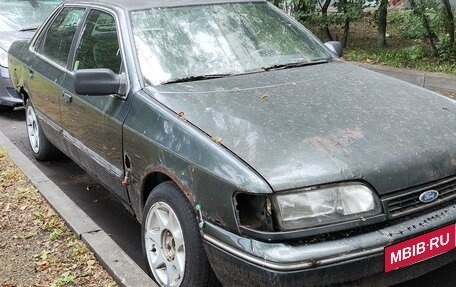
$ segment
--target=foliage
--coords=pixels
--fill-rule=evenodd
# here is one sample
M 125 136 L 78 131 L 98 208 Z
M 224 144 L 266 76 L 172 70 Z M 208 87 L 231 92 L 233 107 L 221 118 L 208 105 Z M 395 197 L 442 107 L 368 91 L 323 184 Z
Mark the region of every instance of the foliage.
M 448 8 L 449 0 L 408 0 L 413 8 L 406 10 L 389 10 L 387 22 L 391 31 L 401 39 L 406 40 L 417 40 L 413 46 L 407 48 L 379 50 L 378 57 L 382 62 L 401 61 L 404 67 L 410 61 L 412 66 L 420 66 L 417 62 L 421 60 L 437 62 L 437 67 L 444 66 L 443 70 L 453 70 L 452 66 L 456 61 L 456 44 L 454 40 L 454 13 Z M 351 26 L 362 19 L 364 25 L 382 25 L 386 28 L 386 23 L 381 21 L 379 9 L 382 0 L 336 0 L 332 1 L 328 0 L 273 0 L 272 2 L 283 9 L 305 25 L 316 28 L 317 34 L 328 40 L 340 40 L 345 46 L 349 46 L 348 40 Z M 371 11 L 375 11 L 371 17 L 366 17 L 362 10 L 369 6 Z M 334 29 L 342 32 L 342 38 L 334 37 Z M 378 29 L 378 35 L 381 31 L 385 34 L 386 29 Z M 355 58 L 362 58 L 361 55 Z M 369 23 L 364 22 L 369 19 Z M 365 51 L 368 55 L 370 51 Z M 329 6 L 330 1 L 332 6 Z
M 447 73 L 456 75 L 456 63 L 449 61 L 444 61 L 436 62 L 435 58 L 434 58 L 430 49 L 418 43 L 414 45 L 406 47 L 393 49 L 391 48 L 380 48 L 372 47 L 372 48 L 349 50 L 344 57 L 348 60 L 365 62 L 373 64 L 379 64 L 402 68 L 407 68 L 426 71 Z
M 421 40 L 425 38 L 425 32 L 423 28 L 419 19 L 415 16 L 411 10 L 398 10 L 394 11 L 390 11 L 389 16 L 389 25 L 391 28 L 400 38 L 405 39 L 414 40 L 419 39 Z
M 420 40 L 430 45 L 435 57 L 445 61 L 456 61 L 456 47 L 454 42 L 452 41 L 445 28 L 445 15 L 441 5 L 434 0 L 421 0 L 419 1 L 415 1 L 415 6 L 412 10 L 400 11 L 396 11 L 390 14 L 390 24 L 393 30 L 403 39 L 411 39 Z M 428 27 L 422 23 L 425 18 L 428 22 Z

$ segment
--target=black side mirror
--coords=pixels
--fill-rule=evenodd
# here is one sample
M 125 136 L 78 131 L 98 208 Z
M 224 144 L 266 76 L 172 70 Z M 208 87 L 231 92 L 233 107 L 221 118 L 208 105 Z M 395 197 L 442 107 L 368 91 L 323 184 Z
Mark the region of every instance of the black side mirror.
M 125 74 L 116 74 L 109 69 L 82 69 L 75 72 L 74 88 L 76 93 L 82 95 L 108 95 L 115 94 L 121 96 L 126 96 L 126 83 Z
M 325 42 L 325 46 L 339 57 L 341 57 L 343 55 L 343 51 L 342 44 L 340 42 L 336 41 L 328 41 L 330 42 Z

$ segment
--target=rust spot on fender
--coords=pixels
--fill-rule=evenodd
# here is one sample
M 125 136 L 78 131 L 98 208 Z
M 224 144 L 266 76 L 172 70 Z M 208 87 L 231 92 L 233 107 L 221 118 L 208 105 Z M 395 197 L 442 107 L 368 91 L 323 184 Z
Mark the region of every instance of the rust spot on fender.
M 321 152 L 328 153 L 332 153 L 338 149 L 342 149 L 350 145 L 354 140 L 358 140 L 364 138 L 364 132 L 359 128 L 349 129 L 351 128 L 346 128 L 337 131 L 333 134 L 326 136 L 317 136 L 305 139 L 304 143 L 309 145 L 313 148 Z
M 181 190 L 193 206 L 195 205 L 195 199 L 191 190 L 189 187 L 181 182 L 176 174 L 173 169 L 162 167 L 153 167 L 155 168 L 150 168 L 145 170 L 145 174 L 151 174 L 149 173 L 159 172 L 166 175 L 167 176 L 175 183 L 176 183 Z

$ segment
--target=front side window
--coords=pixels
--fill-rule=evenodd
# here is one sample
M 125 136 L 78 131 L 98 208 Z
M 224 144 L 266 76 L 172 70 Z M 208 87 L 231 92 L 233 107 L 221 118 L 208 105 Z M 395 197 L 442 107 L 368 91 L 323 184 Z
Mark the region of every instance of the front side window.
M 105 12 L 97 10 L 92 10 L 89 14 L 83 29 L 83 33 L 78 46 L 73 66 L 74 70 L 82 69 L 103 68 L 111 69 L 114 73 L 120 73 L 121 59 L 116 24 L 115 20 L 113 16 Z
M 50 59 L 59 65 L 66 66 L 69 53 L 74 36 L 79 23 L 86 9 L 83 8 L 68 7 L 63 9 L 55 19 L 46 32 L 41 42 L 41 47 L 38 52 L 39 52 L 44 56 Z
M 288 18 L 266 3 L 227 3 L 229 4 L 200 5 L 180 7 L 158 8 L 131 12 L 134 39 L 142 73 L 146 81 L 152 84 L 161 84 L 178 80 L 212 75 L 237 74 L 262 70 L 271 67 L 292 63 L 307 63 L 324 60 L 328 60 L 332 57 L 311 34 L 301 27 L 292 22 Z

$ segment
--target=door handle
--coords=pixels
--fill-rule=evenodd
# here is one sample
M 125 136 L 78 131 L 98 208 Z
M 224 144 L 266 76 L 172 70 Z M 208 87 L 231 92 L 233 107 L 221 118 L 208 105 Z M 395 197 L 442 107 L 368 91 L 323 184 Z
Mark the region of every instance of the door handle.
M 63 95 L 65 104 L 66 103 L 71 103 L 72 101 L 72 96 L 69 94 L 64 92 Z

